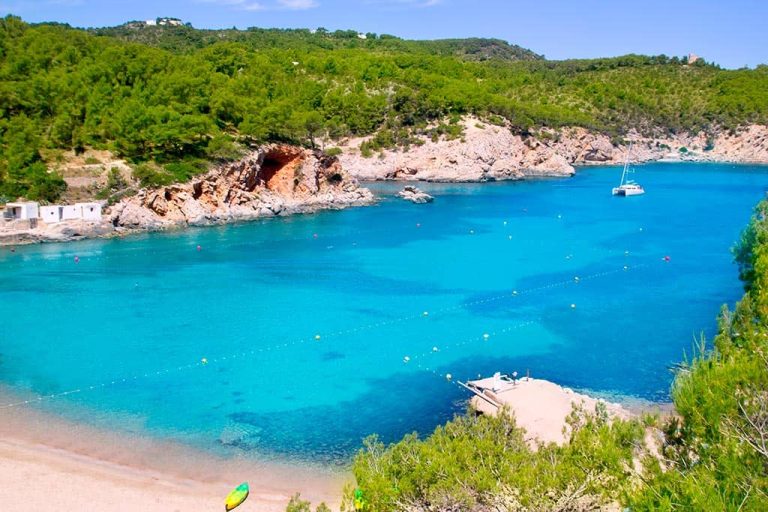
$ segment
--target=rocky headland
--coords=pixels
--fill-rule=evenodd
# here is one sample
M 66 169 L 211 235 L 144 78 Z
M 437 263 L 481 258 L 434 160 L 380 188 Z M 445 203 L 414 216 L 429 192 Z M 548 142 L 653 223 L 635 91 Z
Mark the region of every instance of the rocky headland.
M 456 139 L 425 140 L 407 150 L 386 150 L 366 159 L 358 149 L 363 139 L 350 140 L 343 144 L 341 157 L 330 157 L 321 152 L 283 144 L 270 144 L 253 151 L 241 160 L 219 166 L 187 183 L 142 190 L 107 209 L 102 222 L 72 221 L 49 224 L 40 221 L 33 228 L 28 221 L 0 221 L 0 246 L 121 235 L 132 232 L 217 224 L 370 204 L 376 200 L 369 190 L 359 185 L 357 180 L 429 181 L 436 182 L 477 182 L 572 176 L 579 165 L 619 165 L 624 162 L 632 143 L 631 159 L 635 162 L 666 161 L 728 162 L 768 164 L 768 126 L 753 125 L 731 132 L 668 135 L 651 137 L 632 132 L 619 141 L 582 128 L 543 129 L 527 135 L 516 134 L 507 127 L 493 125 L 471 117 L 462 119 L 463 135 Z M 426 202 L 429 196 L 406 192 L 404 199 Z
M 450 140 L 422 140 L 422 145 L 412 145 L 408 151 L 384 150 L 367 158 L 362 155 L 359 146 L 364 139 L 351 140 L 341 146 L 342 152 L 340 159 L 345 169 L 360 180 L 428 181 L 439 182 L 476 182 L 551 177 L 566 177 L 574 174 L 576 165 L 614 165 L 623 163 L 627 156 L 629 141 L 632 145 L 632 162 L 658 161 L 702 161 L 748 163 L 768 163 L 768 127 L 759 125 L 748 126 L 734 133 L 722 132 L 715 135 L 708 135 L 704 133 L 651 137 L 632 132 L 616 145 L 608 135 L 573 127 L 558 130 L 544 129 L 529 135 L 516 134 L 506 127 L 493 125 L 471 117 L 462 120 L 463 137 Z
M 110 209 L 110 223 L 121 228 L 158 229 L 190 225 L 208 225 L 331 209 L 368 204 L 374 201 L 373 193 L 362 187 L 344 171 L 337 158 L 297 147 L 285 145 L 268 145 L 241 160 L 216 169 L 185 184 L 179 184 L 152 190 L 143 190 L 135 196 L 122 201 Z
M 369 204 L 375 200 L 373 194 L 342 169 L 339 159 L 321 153 L 289 145 L 271 144 L 256 150 L 241 160 L 220 166 L 184 184 L 177 184 L 155 189 L 144 189 L 134 196 L 122 200 L 106 210 L 102 222 L 68 221 L 50 224 L 40 221 L 31 226 L 29 221 L 12 221 L 0 222 L 0 246 L 51 241 L 68 241 L 88 238 L 120 235 L 138 231 L 157 230 L 233 222 Z

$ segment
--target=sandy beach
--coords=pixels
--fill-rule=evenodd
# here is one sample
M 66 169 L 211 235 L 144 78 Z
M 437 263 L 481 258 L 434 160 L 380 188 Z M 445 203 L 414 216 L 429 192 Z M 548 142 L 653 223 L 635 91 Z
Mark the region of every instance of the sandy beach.
M 316 505 L 323 501 L 337 510 L 343 486 L 349 477 L 340 472 L 248 460 L 222 459 L 171 443 L 116 434 L 77 424 L 29 409 L 16 408 L 0 410 L 0 510 L 23 510 L 31 512 L 99 510 L 113 512 L 143 511 L 186 512 L 220 510 L 229 491 L 244 480 L 252 487 L 250 496 L 239 511 L 284 511 L 289 498 L 297 492 Z

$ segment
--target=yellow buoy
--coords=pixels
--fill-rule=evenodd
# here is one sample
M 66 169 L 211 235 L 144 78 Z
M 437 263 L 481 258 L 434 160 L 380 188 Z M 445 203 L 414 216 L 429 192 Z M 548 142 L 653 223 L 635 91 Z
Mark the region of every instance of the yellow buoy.
M 201 360 L 201 364 L 206 365 L 208 362 L 207 358 L 203 357 Z
M 317 342 L 318 341 L 322 338 L 321 337 L 318 333 L 317 336 L 316 334 L 314 338 Z

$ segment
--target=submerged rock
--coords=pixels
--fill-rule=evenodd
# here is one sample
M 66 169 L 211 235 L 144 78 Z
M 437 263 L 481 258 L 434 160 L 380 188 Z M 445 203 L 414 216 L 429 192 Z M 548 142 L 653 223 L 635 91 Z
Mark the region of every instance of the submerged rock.
M 422 191 L 418 188 L 414 186 L 405 186 L 403 190 L 398 193 L 398 196 L 405 200 L 411 201 L 411 202 L 419 204 L 430 203 L 435 199 L 432 196 Z

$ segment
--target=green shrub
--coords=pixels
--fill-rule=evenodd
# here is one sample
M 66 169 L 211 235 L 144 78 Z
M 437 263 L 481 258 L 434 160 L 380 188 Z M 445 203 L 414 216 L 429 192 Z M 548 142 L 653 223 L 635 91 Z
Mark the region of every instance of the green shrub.
M 286 508 L 286 512 L 312 512 L 311 505 L 310 501 L 302 500 L 299 493 L 292 496 Z M 321 503 L 316 509 L 316 512 L 331 512 L 329 507 L 325 503 Z
M 325 148 L 325 153 L 327 156 L 334 157 L 341 155 L 343 152 L 341 148 L 337 147 L 331 147 L 326 149 Z
M 577 488 L 583 487 L 580 499 L 598 506 L 608 503 L 633 485 L 626 469 L 631 463 L 635 448 L 645 431 L 639 421 L 609 423 L 600 411 L 589 413 L 576 409 L 570 420 L 574 430 L 570 443 L 560 447 L 551 443 L 532 450 L 526 442 L 523 433 L 509 414 L 503 414 L 495 417 L 467 415 L 458 417 L 437 429 L 423 441 L 413 434 L 390 446 L 385 446 L 374 437 L 366 440 L 365 447 L 355 458 L 353 470 L 359 488 L 363 490 L 370 512 L 400 510 L 406 507 L 422 510 L 466 510 L 493 508 L 503 503 L 508 509 L 549 510 L 567 501 Z M 346 495 L 345 501 L 351 504 L 352 496 Z

